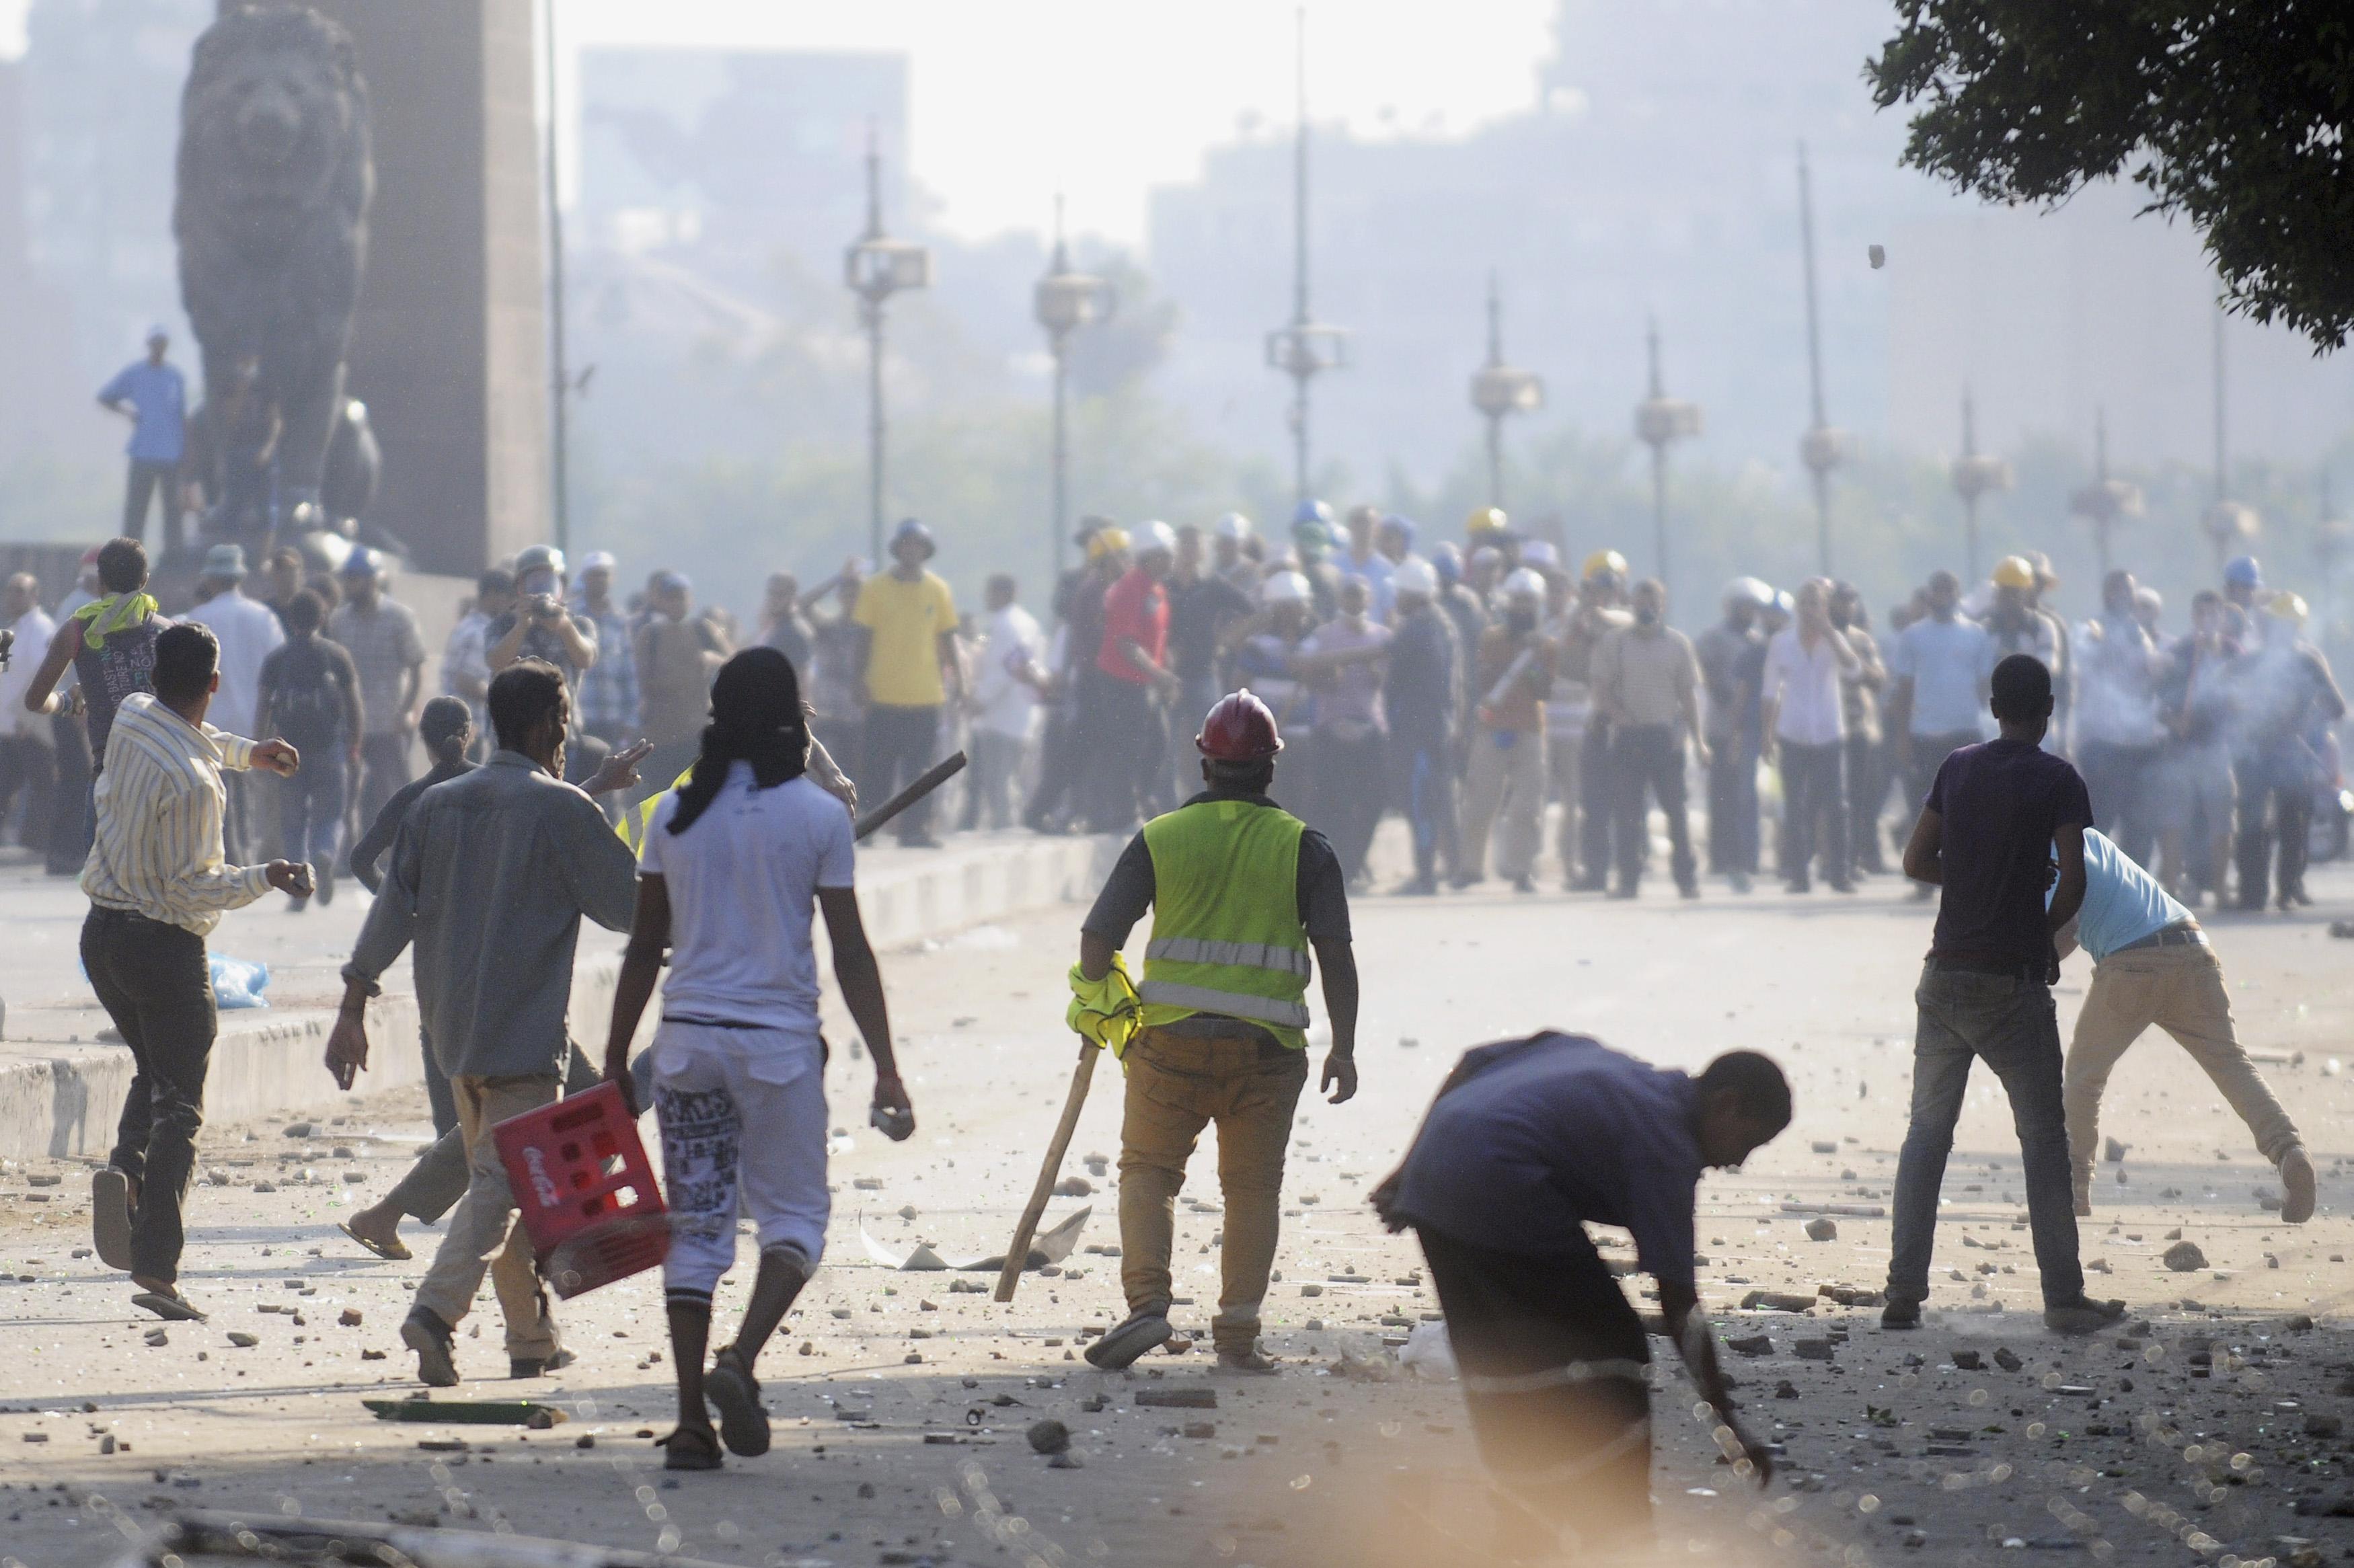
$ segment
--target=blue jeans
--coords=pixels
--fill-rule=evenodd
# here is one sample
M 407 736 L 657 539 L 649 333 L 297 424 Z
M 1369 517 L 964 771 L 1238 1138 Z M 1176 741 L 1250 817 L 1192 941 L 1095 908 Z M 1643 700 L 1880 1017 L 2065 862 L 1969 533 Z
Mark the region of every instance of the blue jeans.
M 283 853 L 288 861 L 334 866 L 337 862 L 346 797 L 346 755 L 339 744 L 304 750 L 301 768 L 293 776 L 278 780 Z
M 1992 1067 L 2009 1099 L 2021 1150 L 2032 1242 L 2046 1306 L 2070 1305 L 2084 1299 L 2062 1096 L 2062 1055 L 2052 996 L 2046 986 L 2021 974 L 1975 974 L 1925 967 L 1916 990 L 1917 1019 L 1910 1128 L 1900 1156 L 1895 1188 L 1892 1255 L 1886 1292 L 1891 1301 L 1925 1302 L 1941 1186 L 1974 1057 Z

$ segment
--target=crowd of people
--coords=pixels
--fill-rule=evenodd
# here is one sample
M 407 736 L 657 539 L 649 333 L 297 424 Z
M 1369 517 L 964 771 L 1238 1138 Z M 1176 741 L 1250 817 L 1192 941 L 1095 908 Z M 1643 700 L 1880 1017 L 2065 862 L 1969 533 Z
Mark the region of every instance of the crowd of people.
M 960 621 L 922 525 L 904 524 L 883 577 L 853 562 L 812 599 L 788 577 L 772 578 L 762 638 L 810 670 L 816 727 L 871 789 L 888 789 L 960 743 L 975 758 L 963 825 L 1123 832 L 1190 795 L 1187 736 L 1219 693 L 1246 685 L 1269 705 L 1287 736 L 1286 802 L 1331 838 L 1352 887 L 1369 885 L 1368 850 L 1386 813 L 1408 823 L 1415 863 L 1401 894 L 1500 880 L 1532 892 L 1545 850 L 1567 889 L 1637 897 L 1661 813 L 1675 885 L 1698 897 L 1703 871 L 1746 893 L 1768 866 L 1791 891 L 1842 891 L 1891 870 L 1890 844 L 1948 753 L 1986 737 L 1987 681 L 2003 655 L 2030 652 L 2055 673 L 2057 713 L 2046 746 L 2080 762 L 2103 826 L 2185 902 L 2300 905 L 2316 799 L 2332 799 L 2340 777 L 2333 726 L 2346 708 L 2296 593 L 2268 590 L 2252 556 L 2229 562 L 2221 588 L 2194 596 L 2188 630 L 2169 633 L 2160 597 L 2123 570 L 2107 575 L 2097 611 L 2071 626 L 2041 555 L 2006 556 L 1979 586 L 1937 571 L 1876 628 L 1853 584 L 1812 578 L 1786 592 L 1747 577 L 1724 589 L 1722 620 L 1692 638 L 1669 625 L 1668 590 L 1602 548 L 1571 570 L 1553 542 L 1516 531 L 1500 510 L 1473 513 L 1462 541 L 1423 542 L 1414 523 L 1361 505 L 1337 527 L 1327 506 L 1309 502 L 1279 540 L 1231 514 L 1208 529 L 1087 519 L 1076 536 L 1086 559 L 1054 586 L 1050 634 L 1021 606 L 1011 577 L 991 577 L 984 615 Z M 1705 779 L 1705 843 L 1692 842 L 1686 778 L 1695 767 Z M 937 842 L 919 818 L 902 842 Z

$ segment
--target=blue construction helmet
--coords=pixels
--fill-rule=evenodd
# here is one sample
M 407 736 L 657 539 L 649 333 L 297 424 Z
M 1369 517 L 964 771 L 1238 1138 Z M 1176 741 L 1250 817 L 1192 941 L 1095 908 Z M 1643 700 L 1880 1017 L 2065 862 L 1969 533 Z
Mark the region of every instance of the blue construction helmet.
M 910 516 L 900 523 L 892 535 L 891 547 L 894 553 L 901 543 L 911 540 L 921 543 L 928 556 L 937 552 L 937 546 L 931 533 L 924 524 Z
M 1311 522 L 1321 524 L 1329 529 L 1334 519 L 1334 514 L 1331 505 L 1320 500 L 1310 499 L 1301 501 L 1295 509 L 1291 520 L 1294 526 Z
M 1451 587 L 1460 580 L 1462 569 L 1462 558 L 1458 548 L 1451 542 L 1442 542 L 1430 552 L 1429 558 L 1443 586 Z
M 2223 569 L 2223 580 L 2229 586 L 2258 589 L 2264 586 L 2260 565 L 2256 558 L 2252 556 L 2243 555 L 2228 561 Z

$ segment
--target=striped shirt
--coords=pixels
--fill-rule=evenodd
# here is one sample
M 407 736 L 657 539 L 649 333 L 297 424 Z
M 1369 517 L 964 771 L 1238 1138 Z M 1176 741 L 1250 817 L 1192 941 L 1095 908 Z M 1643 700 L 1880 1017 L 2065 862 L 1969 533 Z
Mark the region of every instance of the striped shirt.
M 255 742 L 201 725 L 191 725 L 146 692 L 125 696 L 115 716 L 102 768 L 95 784 L 96 833 L 80 881 L 81 890 L 99 906 L 128 910 L 207 936 L 224 912 L 251 904 L 270 890 L 266 868 L 226 865 L 222 834 L 225 791 L 220 770 L 249 768 Z

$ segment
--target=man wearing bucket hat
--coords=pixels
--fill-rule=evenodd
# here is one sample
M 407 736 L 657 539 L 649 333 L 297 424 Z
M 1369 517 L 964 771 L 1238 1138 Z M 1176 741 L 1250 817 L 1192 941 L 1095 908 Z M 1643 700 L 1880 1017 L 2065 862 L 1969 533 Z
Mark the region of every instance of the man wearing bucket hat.
M 864 633 L 858 648 L 857 683 L 866 702 L 864 756 L 858 779 L 862 794 L 875 800 L 886 800 L 933 762 L 943 707 L 963 699 L 960 668 L 954 641 L 959 617 L 948 582 L 926 567 L 938 547 L 927 525 L 910 517 L 900 524 L 890 540 L 891 569 L 864 579 L 852 620 Z M 929 830 L 930 801 L 918 800 L 899 817 L 896 832 L 903 847 L 940 847 Z

